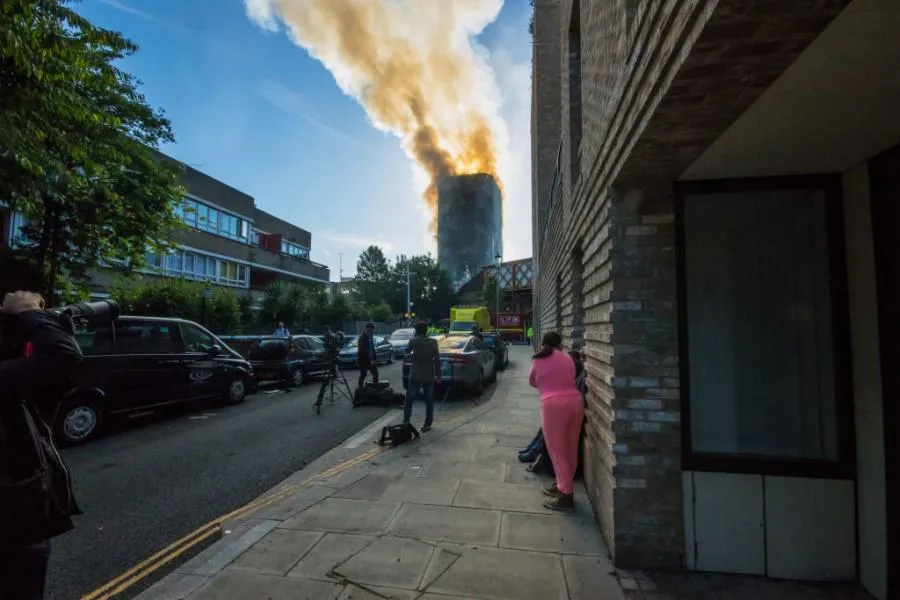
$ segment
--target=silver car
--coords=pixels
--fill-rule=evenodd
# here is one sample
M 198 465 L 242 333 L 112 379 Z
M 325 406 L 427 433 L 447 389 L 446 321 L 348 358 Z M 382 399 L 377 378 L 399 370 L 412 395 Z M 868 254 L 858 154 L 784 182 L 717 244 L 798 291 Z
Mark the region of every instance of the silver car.
M 340 350 L 339 357 L 342 368 L 358 368 L 358 346 L 359 336 L 354 335 L 345 337 L 344 344 Z M 375 345 L 376 361 L 376 365 L 387 364 L 391 364 L 393 360 L 392 347 L 384 337 L 376 336 L 374 339 Z
M 388 337 L 388 340 L 391 345 L 393 358 L 398 359 L 402 359 L 405 357 L 408 344 L 411 339 L 415 334 L 415 330 L 411 328 L 397 329 Z
M 482 394 L 486 384 L 496 380 L 496 358 L 492 349 L 485 347 L 481 341 L 475 336 L 449 336 L 437 340 L 440 354 L 441 366 L 441 387 L 450 386 L 469 390 L 478 395 Z M 408 382 L 410 367 L 410 363 L 403 363 L 403 382 L 404 388 L 408 388 Z

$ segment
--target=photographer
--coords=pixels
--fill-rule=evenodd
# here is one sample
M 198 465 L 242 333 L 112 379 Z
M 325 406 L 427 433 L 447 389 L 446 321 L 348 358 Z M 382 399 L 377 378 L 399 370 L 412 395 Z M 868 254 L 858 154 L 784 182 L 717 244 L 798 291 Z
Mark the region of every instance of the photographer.
M 50 550 L 49 540 L 73 528 L 71 517 L 79 512 L 73 496 L 68 472 L 52 440 L 50 427 L 59 406 L 54 405 L 63 384 L 67 383 L 81 359 L 81 352 L 74 338 L 74 328 L 71 318 L 43 310 L 44 299 L 34 292 L 14 291 L 4 295 L 0 313 L 0 533 L 0 588 L 4 597 L 13 600 L 42 599 Z M 8 271 L 3 274 L 5 282 L 17 279 L 6 277 Z

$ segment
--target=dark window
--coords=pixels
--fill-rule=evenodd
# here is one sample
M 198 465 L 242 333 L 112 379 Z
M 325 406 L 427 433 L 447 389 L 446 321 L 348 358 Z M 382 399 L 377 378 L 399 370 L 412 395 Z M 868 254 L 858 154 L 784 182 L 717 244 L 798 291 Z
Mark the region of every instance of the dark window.
M 180 350 L 180 345 L 175 327 L 171 323 L 151 321 L 121 321 L 116 323 L 116 353 L 127 355 L 170 354 L 177 354 Z
M 251 350 L 250 357 L 255 360 L 280 360 L 286 358 L 288 351 L 288 343 L 282 339 L 265 339 L 258 342 L 258 344 Z
M 194 325 L 182 323 L 181 328 L 185 352 L 194 353 L 207 352 L 216 342 L 213 336 Z
M 570 181 L 573 187 L 577 184 L 580 175 L 581 167 L 580 163 L 581 155 L 582 123 L 582 72 L 581 63 L 582 57 L 580 23 L 580 0 L 574 0 L 573 5 L 569 33 L 569 46 L 568 50 L 569 64 L 569 131 L 571 172 Z
M 584 276 L 583 253 L 579 244 L 572 252 L 571 259 L 572 319 L 572 326 L 571 339 L 573 348 L 581 348 L 584 344 Z
M 324 351 L 325 349 L 324 343 L 320 340 L 316 338 L 306 338 L 311 348 L 315 351 Z
M 846 318 L 836 306 L 836 280 L 844 276 L 833 262 L 841 241 L 830 236 L 831 208 L 829 194 L 817 188 L 741 192 L 689 194 L 683 198 L 683 287 L 689 397 L 690 447 L 697 455 L 804 461 L 836 462 L 846 454 L 843 429 L 853 423 L 843 423 L 840 350 L 844 345 L 836 335 Z
M 96 356 L 113 354 L 112 326 L 108 325 L 102 325 L 100 326 L 89 326 L 84 328 L 80 328 L 76 333 L 76 340 L 84 356 Z

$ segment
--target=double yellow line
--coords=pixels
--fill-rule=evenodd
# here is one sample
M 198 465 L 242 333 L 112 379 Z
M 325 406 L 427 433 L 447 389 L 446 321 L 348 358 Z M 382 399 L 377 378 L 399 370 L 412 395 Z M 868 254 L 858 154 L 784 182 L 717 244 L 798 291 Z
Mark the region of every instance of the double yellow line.
M 116 596 L 205 540 L 220 533 L 222 525 L 228 521 L 246 515 L 289 496 L 297 490 L 311 485 L 318 481 L 334 476 L 374 457 L 384 449 L 378 447 L 328 469 L 297 484 L 278 487 L 271 493 L 217 518 L 205 524 L 139 563 L 97 589 L 82 597 L 81 600 L 107 600 Z

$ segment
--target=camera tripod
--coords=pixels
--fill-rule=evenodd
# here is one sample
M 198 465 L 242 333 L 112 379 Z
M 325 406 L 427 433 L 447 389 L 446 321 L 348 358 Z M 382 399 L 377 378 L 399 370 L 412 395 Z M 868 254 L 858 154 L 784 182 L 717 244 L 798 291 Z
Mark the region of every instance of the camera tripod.
M 329 404 L 334 404 L 336 397 L 345 399 L 352 404 L 353 396 L 349 383 L 340 368 L 339 363 L 335 361 L 332 365 L 330 371 L 322 380 L 321 385 L 314 406 L 316 410 L 317 414 L 321 414 L 321 408 L 327 391 L 329 393 Z

